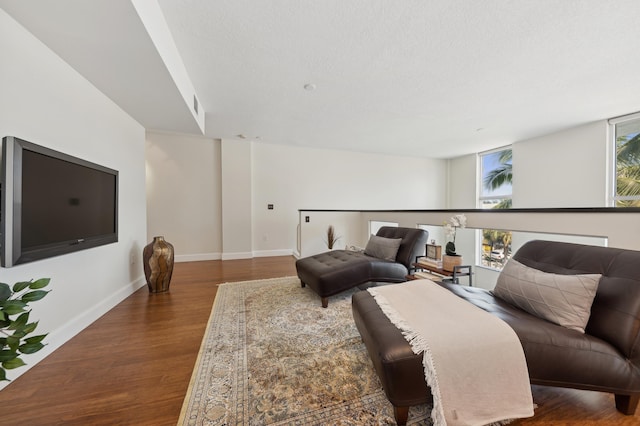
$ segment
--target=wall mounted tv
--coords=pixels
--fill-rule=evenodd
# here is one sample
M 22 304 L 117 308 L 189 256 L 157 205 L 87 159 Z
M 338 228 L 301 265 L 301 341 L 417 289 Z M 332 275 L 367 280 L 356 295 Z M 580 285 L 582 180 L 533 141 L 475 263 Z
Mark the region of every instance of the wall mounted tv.
M 1 198 L 0 211 L 0 260 L 2 266 L 7 267 L 69 253 L 118 241 L 118 171 L 99 165 L 10 136 L 2 138 L 2 155 L 0 183 Z

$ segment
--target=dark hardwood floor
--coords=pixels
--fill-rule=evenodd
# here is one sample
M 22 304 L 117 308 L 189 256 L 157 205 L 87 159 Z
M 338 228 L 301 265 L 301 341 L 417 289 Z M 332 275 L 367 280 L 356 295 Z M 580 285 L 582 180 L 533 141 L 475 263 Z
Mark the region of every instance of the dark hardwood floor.
M 149 294 L 145 286 L 139 290 L 0 392 L 0 425 L 176 425 L 201 341 L 219 283 L 295 275 L 294 257 L 275 257 L 245 260 L 176 263 L 169 294 Z M 534 386 L 534 398 L 539 407 L 534 418 L 512 423 L 524 425 L 640 425 L 640 416 L 624 416 L 615 410 L 612 394 Z

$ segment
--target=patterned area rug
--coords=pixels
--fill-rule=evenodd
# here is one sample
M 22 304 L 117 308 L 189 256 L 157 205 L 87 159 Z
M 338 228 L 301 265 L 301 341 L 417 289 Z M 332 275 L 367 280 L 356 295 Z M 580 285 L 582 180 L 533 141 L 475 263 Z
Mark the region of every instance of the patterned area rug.
M 378 425 L 395 424 L 392 407 L 385 396 L 353 320 L 351 312 L 351 291 L 331 298 L 327 310 L 321 307 L 319 298 L 310 288 L 302 288 L 296 276 L 274 279 L 225 284 L 220 286 L 179 420 L 178 425 Z M 411 407 L 408 425 L 430 425 L 430 406 Z

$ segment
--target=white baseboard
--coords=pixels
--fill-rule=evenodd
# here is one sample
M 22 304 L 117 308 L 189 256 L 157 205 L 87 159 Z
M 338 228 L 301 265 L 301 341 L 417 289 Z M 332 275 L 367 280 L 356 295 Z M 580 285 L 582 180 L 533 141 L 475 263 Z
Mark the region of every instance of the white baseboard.
M 279 250 L 270 250 L 254 251 L 253 253 L 253 257 L 270 257 L 285 256 L 289 256 L 293 255 L 293 251 L 290 249 L 281 249 Z
M 299 258 L 300 256 L 295 253 L 290 249 L 280 249 L 276 250 L 262 250 L 250 252 L 219 253 L 207 253 L 195 254 L 175 255 L 175 263 L 182 262 L 206 261 L 213 260 L 227 260 L 248 259 L 258 257 L 295 256 Z
M 230 260 L 245 259 L 249 259 L 253 257 L 253 253 L 251 252 L 236 252 L 232 253 L 223 253 L 222 256 L 222 260 Z
M 147 284 L 144 276 L 141 276 L 116 292 L 109 297 L 78 315 L 62 326 L 50 332 L 45 340 L 45 347 L 35 354 L 29 354 L 23 358 L 27 365 L 15 370 L 10 370 L 8 377 L 13 380 L 26 372 L 87 327 L 140 288 Z M 0 391 L 7 386 L 12 382 L 0 382 Z
M 198 261 L 219 260 L 223 259 L 221 253 L 203 253 L 199 254 L 176 255 L 174 259 L 176 262 L 189 262 Z

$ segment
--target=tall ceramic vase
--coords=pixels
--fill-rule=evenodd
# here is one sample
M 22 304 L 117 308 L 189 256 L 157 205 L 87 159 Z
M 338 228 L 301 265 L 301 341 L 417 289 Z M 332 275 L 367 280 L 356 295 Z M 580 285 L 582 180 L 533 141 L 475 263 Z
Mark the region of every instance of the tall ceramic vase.
M 165 241 L 163 236 L 156 236 L 143 250 L 143 258 L 144 270 L 147 283 L 150 293 L 157 293 L 169 291 L 169 287 L 173 269 L 174 257 L 174 248 L 169 242 Z

